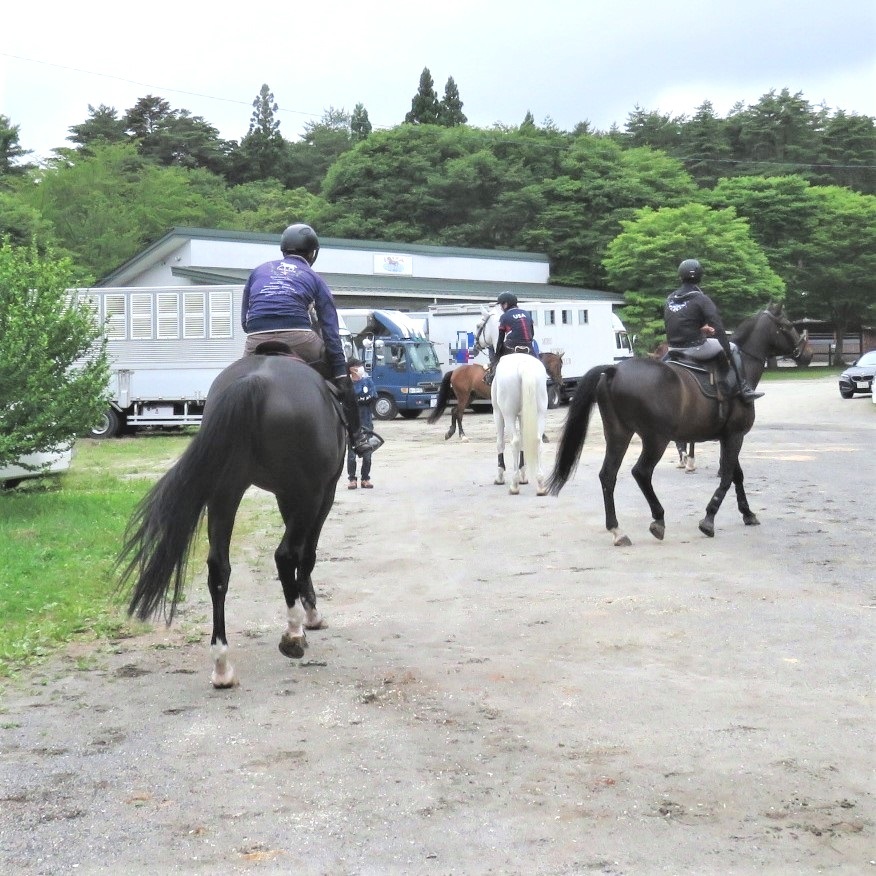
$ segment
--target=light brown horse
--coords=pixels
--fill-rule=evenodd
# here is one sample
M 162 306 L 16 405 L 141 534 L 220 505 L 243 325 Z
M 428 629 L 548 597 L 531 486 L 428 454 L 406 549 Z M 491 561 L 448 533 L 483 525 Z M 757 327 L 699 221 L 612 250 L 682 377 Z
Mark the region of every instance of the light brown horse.
M 491 396 L 490 386 L 484 380 L 486 368 L 478 363 L 470 363 L 459 366 L 445 374 L 439 389 L 436 406 L 429 415 L 428 422 L 433 425 L 442 415 L 452 397 L 456 397 L 456 404 L 451 411 L 451 425 L 444 437 L 446 441 L 458 431 L 460 440 L 469 441 L 463 430 L 463 415 L 472 398 L 490 400 Z M 561 372 L 562 354 L 544 353 L 540 357 L 553 384 L 548 387 L 549 408 L 553 408 L 559 405 L 561 398 L 562 376 Z

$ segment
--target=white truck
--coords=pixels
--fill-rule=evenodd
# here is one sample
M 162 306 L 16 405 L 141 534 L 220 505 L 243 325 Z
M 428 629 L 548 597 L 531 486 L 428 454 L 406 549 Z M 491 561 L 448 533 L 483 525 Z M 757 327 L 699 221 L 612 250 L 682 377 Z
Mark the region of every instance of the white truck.
M 563 361 L 563 385 L 557 391 L 556 401 L 568 401 L 581 377 L 593 366 L 619 361 L 634 355 L 631 339 L 622 322 L 614 312 L 610 301 L 570 299 L 521 300 L 519 306 L 531 314 L 540 351 L 561 354 Z M 427 312 L 409 315 L 423 321 L 429 338 L 435 346 L 443 373 L 465 362 L 474 361 L 486 365 L 489 360 L 485 352 L 474 353 L 476 328 L 489 307 L 483 304 L 441 304 L 430 306 Z
M 102 419 L 91 431 L 91 437 L 106 438 L 116 436 L 124 430 L 153 426 L 174 426 L 199 424 L 210 385 L 222 369 L 242 355 L 245 336 L 239 324 L 243 285 L 220 286 L 91 288 L 74 290 L 74 294 L 91 308 L 98 323 L 104 326 L 107 337 L 111 371 L 109 390 L 110 403 Z
M 89 288 L 72 291 L 80 300 L 88 304 L 107 335 L 111 371 L 108 408 L 89 434 L 96 438 L 111 438 L 126 430 L 159 426 L 199 425 L 209 389 L 217 374 L 243 354 L 245 335 L 240 325 L 243 285 L 218 286 Z M 378 388 L 375 417 L 389 420 L 397 414 L 413 418 L 434 405 L 441 376 L 430 342 L 422 335 L 411 334 L 396 324 L 404 322 L 404 313 L 379 310 L 340 310 L 341 338 L 347 355 L 364 355 L 360 345 L 366 337 L 374 344 L 367 364 Z M 392 356 L 392 362 L 385 361 L 384 354 Z

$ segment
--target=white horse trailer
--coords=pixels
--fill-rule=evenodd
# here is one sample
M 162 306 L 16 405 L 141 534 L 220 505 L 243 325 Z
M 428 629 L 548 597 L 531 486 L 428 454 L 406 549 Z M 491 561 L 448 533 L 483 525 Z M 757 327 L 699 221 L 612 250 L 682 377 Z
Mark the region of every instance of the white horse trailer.
M 102 288 L 76 289 L 74 294 L 91 308 L 98 323 L 104 327 L 111 366 L 108 408 L 101 422 L 90 431 L 93 437 L 106 438 L 118 435 L 122 430 L 158 426 L 180 426 L 200 423 L 208 390 L 216 376 L 229 364 L 242 356 L 246 336 L 239 324 L 243 285 L 218 286 Z
M 610 300 L 552 299 L 548 300 L 521 300 L 519 306 L 531 314 L 540 352 L 561 354 L 563 361 L 563 401 L 572 395 L 579 380 L 593 366 L 619 361 L 634 355 L 631 340 L 622 322 L 614 312 Z M 459 364 L 471 361 L 486 365 L 490 361 L 486 353 L 474 351 L 476 330 L 489 306 L 481 304 L 441 304 L 430 306 L 427 312 L 410 315 L 424 320 L 429 338 L 434 343 L 444 373 Z

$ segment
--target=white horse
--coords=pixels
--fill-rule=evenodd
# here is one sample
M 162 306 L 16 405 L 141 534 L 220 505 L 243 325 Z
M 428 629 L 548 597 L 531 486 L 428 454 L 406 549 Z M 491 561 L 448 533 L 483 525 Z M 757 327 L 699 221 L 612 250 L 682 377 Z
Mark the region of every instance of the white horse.
M 491 388 L 491 396 L 497 435 L 498 473 L 494 483 L 500 485 L 505 483 L 506 469 L 504 455 L 506 428 L 513 431 L 511 449 L 513 465 L 509 493 L 516 496 L 519 492 L 519 485 L 528 483 L 527 467 L 536 469 L 537 495 L 546 495 L 541 455 L 541 437 L 544 433 L 548 404 L 545 368 L 539 359 L 527 353 L 505 354 L 498 362 Z

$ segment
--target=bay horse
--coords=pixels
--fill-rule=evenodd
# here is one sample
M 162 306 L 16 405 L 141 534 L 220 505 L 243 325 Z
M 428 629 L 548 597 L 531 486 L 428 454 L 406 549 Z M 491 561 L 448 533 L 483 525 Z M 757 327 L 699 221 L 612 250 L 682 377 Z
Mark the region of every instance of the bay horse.
M 457 432 L 461 441 L 468 441 L 463 429 L 463 415 L 472 398 L 487 400 L 491 399 L 491 389 L 485 382 L 486 368 L 478 363 L 461 364 L 445 374 L 440 385 L 435 407 L 426 421 L 433 425 L 443 415 L 452 395 L 456 400 L 456 405 L 451 408 L 451 424 L 444 437 L 446 441 Z M 550 392 L 555 389 L 558 393 L 562 386 L 562 354 L 544 353 L 539 356 L 554 386 L 549 389 L 549 408 L 557 405 L 550 405 Z M 542 441 L 548 441 L 544 435 Z
M 509 493 L 516 496 L 519 492 L 519 485 L 528 483 L 527 468 L 535 468 L 538 496 L 546 495 L 541 457 L 541 437 L 544 433 L 547 405 L 546 372 L 541 362 L 527 352 L 503 355 L 496 366 L 495 376 L 491 386 L 491 394 L 497 437 L 498 472 L 494 484 L 504 484 L 506 469 L 504 455 L 506 429 L 512 430 L 511 449 L 513 463 Z
M 212 684 L 219 689 L 236 684 L 235 670 L 229 661 L 224 608 L 231 571 L 229 548 L 236 513 L 244 493 L 251 484 L 273 493 L 286 528 L 274 556 L 287 608 L 287 625 L 280 642 L 280 651 L 289 658 L 303 657 L 306 640 L 305 630 L 322 627 L 311 578 L 319 536 L 335 498 L 335 487 L 345 459 L 347 438 L 339 407 L 325 379 L 304 362 L 287 356 L 253 355 L 234 362 L 219 374 L 209 390 L 200 429 L 181 457 L 139 503 L 128 524 L 119 558 L 120 587 L 132 581 L 128 612 L 144 620 L 163 609 L 169 624 L 182 594 L 188 560 L 205 510 L 209 543 L 207 583 L 212 603 Z
M 657 539 L 665 537 L 664 511 L 652 486 L 652 475 L 670 440 L 699 441 L 716 440 L 720 442 L 719 484 L 708 504 L 698 529 L 705 535 L 713 538 L 715 517 L 731 484 L 735 486 L 738 507 L 746 526 L 760 524 L 747 501 L 739 455 L 745 437 L 755 421 L 755 408 L 735 397 L 721 401 L 706 396 L 693 372 L 679 364 L 662 362 L 649 358 L 636 358 L 614 365 L 595 366 L 581 380 L 570 406 L 547 489 L 556 496 L 576 469 L 586 435 L 592 408 L 598 403 L 607 445 L 599 476 L 603 494 L 606 526 L 618 547 L 632 544 L 629 538 L 620 531 L 613 500 L 617 474 L 634 433 L 641 437 L 642 450 L 631 472 L 650 507 L 652 518 L 649 530 Z M 743 354 L 745 375 L 752 386 L 757 386 L 769 357 L 789 355 L 802 365 L 812 359 L 807 340 L 798 333 L 779 304 L 773 304 L 742 323 L 732 337 Z

